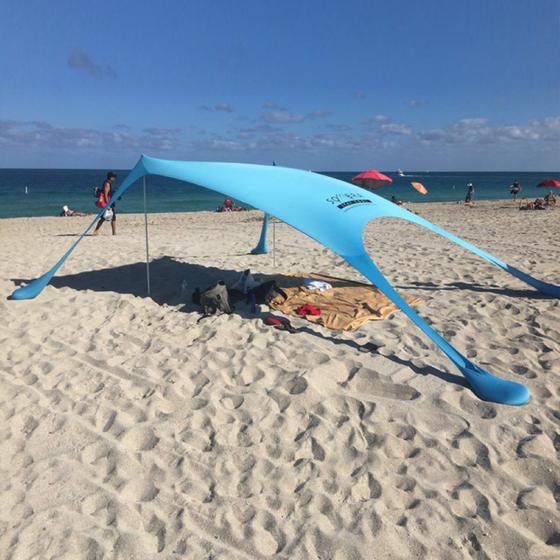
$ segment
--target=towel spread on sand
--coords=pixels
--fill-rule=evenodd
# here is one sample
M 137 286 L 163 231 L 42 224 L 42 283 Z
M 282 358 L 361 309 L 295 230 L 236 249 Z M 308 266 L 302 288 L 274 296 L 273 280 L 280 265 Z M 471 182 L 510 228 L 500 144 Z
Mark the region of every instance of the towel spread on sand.
M 398 308 L 374 286 L 344 279 L 316 274 L 305 274 L 306 277 L 328 282 L 333 288 L 325 291 L 310 290 L 303 286 L 289 286 L 290 282 L 283 284 L 282 280 L 278 280 L 278 284 L 287 294 L 287 299 L 278 296 L 269 303 L 271 307 L 285 314 L 296 314 L 296 309 L 309 304 L 321 310 L 321 315 L 307 315 L 308 320 L 333 330 L 343 330 L 347 331 L 356 329 L 368 321 L 385 319 Z M 422 303 L 421 298 L 405 295 L 404 299 L 410 305 L 418 305 Z

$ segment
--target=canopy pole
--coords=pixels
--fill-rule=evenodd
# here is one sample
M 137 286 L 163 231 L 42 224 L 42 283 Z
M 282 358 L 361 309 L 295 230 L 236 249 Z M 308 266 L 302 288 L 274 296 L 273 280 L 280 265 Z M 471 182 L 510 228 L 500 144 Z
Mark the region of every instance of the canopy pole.
M 150 279 L 149 256 L 149 249 L 148 232 L 147 209 L 146 179 L 145 175 L 143 178 L 143 190 L 145 227 L 145 235 L 146 257 L 146 266 L 147 288 L 147 293 L 149 297 L 151 294 Z
M 274 217 L 272 221 L 273 227 L 273 266 L 275 269 L 276 265 L 275 263 L 276 261 L 276 220 Z
M 276 266 L 276 264 L 275 266 L 276 256 L 276 220 L 273 216 L 273 266 L 274 270 Z M 272 166 L 276 166 L 276 161 L 273 160 L 272 165 Z

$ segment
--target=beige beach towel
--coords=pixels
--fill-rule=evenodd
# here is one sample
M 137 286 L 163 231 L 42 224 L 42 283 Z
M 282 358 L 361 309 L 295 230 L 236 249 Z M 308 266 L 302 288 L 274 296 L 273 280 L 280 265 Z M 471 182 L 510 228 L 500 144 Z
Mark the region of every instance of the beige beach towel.
M 333 330 L 341 330 L 348 331 L 357 329 L 366 322 L 385 319 L 392 313 L 397 310 L 396 306 L 374 286 L 340 278 L 316 274 L 294 276 L 294 278 L 306 277 L 327 282 L 332 285 L 332 289 L 320 292 L 316 290 L 310 290 L 302 286 L 289 286 L 290 282 L 276 281 L 288 297 L 285 301 L 281 295 L 270 302 L 271 307 L 285 314 L 296 314 L 296 309 L 305 304 L 310 304 L 321 310 L 321 315 L 317 316 L 308 315 L 306 319 Z M 410 305 L 418 305 L 422 303 L 422 298 L 405 295 L 404 299 Z

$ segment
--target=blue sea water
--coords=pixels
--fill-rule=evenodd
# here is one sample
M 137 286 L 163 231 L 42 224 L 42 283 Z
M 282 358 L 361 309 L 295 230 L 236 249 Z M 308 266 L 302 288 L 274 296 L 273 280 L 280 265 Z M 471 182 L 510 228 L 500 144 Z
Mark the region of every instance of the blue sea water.
M 98 170 L 12 169 L 0 169 L 0 218 L 40 216 L 57 216 L 64 204 L 77 211 L 96 213 L 95 200 L 93 196 L 94 187 L 101 186 L 106 172 Z M 386 172 L 395 182 L 374 192 L 389 199 L 393 195 L 402 200 L 414 202 L 445 202 L 464 200 L 467 182 L 472 182 L 475 187 L 475 200 L 496 200 L 510 197 L 509 187 L 515 178 L 520 182 L 523 190 L 520 196 L 530 198 L 544 195 L 547 191 L 535 187 L 539 182 L 548 177 L 560 177 L 560 172 L 422 172 L 406 171 L 403 178 L 392 172 Z M 223 202 L 223 196 L 198 186 L 174 180 L 154 176 L 148 178 L 148 212 L 183 212 L 213 210 Z M 118 205 L 119 213 L 143 212 L 143 197 L 140 182 L 128 190 Z M 348 182 L 359 172 L 321 172 L 326 175 Z M 420 181 L 430 192 L 425 197 L 411 187 L 410 181 Z M 121 170 L 117 172 L 116 187 L 126 176 L 129 171 Z

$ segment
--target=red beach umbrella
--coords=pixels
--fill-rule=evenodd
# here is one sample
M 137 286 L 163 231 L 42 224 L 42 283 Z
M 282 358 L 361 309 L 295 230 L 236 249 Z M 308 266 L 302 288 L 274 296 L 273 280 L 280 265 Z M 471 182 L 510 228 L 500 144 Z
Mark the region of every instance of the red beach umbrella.
M 352 182 L 364 188 L 369 189 L 375 189 L 393 182 L 391 178 L 375 170 L 368 170 L 359 174 L 352 178 Z
M 551 187 L 560 188 L 560 180 L 550 179 L 548 179 L 543 181 L 536 186 L 541 187 L 546 187 L 550 188 Z

